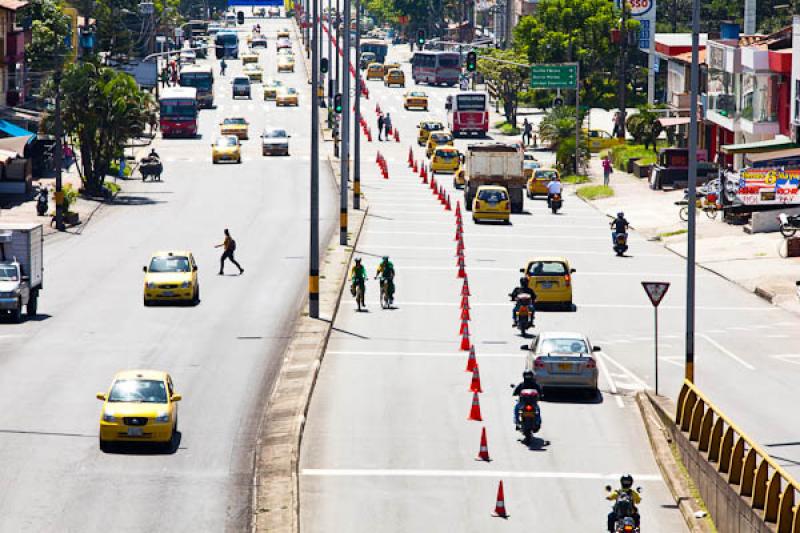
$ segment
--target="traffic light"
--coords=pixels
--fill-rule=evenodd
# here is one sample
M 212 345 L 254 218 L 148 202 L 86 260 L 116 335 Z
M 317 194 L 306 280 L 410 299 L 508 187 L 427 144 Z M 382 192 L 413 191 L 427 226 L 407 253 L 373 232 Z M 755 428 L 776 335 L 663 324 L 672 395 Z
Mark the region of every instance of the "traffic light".
M 334 98 L 334 109 L 335 113 L 339 114 L 342 113 L 343 108 L 342 103 L 342 95 L 341 93 L 337 93 Z
M 243 11 L 238 11 L 237 14 L 237 22 L 239 25 L 243 25 L 245 21 L 245 16 Z
M 471 51 L 467 53 L 466 60 L 466 69 L 468 72 L 472 72 L 476 71 L 477 67 L 477 55 L 475 51 Z
M 417 44 L 421 47 L 424 45 L 425 41 L 425 31 L 423 30 L 418 30 L 417 35 Z
M 328 73 L 329 67 L 329 63 L 327 58 L 321 58 L 320 61 L 320 71 L 323 75 L 324 74 Z

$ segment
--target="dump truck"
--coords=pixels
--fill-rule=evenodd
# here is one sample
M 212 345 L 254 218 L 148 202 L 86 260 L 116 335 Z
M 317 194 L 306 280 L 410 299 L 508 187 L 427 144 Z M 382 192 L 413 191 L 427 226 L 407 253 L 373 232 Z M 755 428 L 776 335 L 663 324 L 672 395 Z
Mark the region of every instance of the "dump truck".
M 0 313 L 10 314 L 13 320 L 18 323 L 22 321 L 23 308 L 27 308 L 28 317 L 36 317 L 39 293 L 43 285 L 43 227 L 39 224 L 0 224 Z
M 511 201 L 511 213 L 519 213 L 523 212 L 523 193 L 526 183 L 523 173 L 523 164 L 524 154 L 519 144 L 497 143 L 469 144 L 466 151 L 466 158 L 464 197 L 465 208 L 471 211 L 474 197 L 480 185 L 495 185 L 504 186 L 508 191 Z

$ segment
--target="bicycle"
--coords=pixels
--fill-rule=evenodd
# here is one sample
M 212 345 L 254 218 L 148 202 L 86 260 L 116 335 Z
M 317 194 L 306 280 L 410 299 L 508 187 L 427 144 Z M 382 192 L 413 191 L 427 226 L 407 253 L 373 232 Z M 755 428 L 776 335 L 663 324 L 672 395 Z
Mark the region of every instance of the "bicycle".
M 380 297 L 381 305 L 383 309 L 390 309 L 393 303 L 393 295 L 391 290 L 390 292 L 390 282 L 386 279 L 382 279 L 380 282 Z

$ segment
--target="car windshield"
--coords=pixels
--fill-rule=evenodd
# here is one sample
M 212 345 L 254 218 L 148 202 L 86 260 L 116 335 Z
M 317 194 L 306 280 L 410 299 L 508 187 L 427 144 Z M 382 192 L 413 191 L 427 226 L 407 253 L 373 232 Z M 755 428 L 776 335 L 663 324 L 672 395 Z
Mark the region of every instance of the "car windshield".
M 0 265 L 0 281 L 18 281 L 18 275 L 16 267 L 8 265 Z
M 489 203 L 497 203 L 507 199 L 507 195 L 505 191 L 497 190 L 484 190 L 479 192 L 477 196 L 479 200 L 485 201 Z
M 246 120 L 243 118 L 228 118 L 224 119 L 224 124 L 229 125 L 243 125 L 247 124 Z
M 289 95 L 293 95 L 297 94 L 297 90 L 294 88 L 290 87 L 285 89 L 285 93 Z
M 422 92 L 415 91 L 408 94 L 411 96 L 414 97 L 425 97 L 427 96 L 426 93 Z
M 544 170 L 542 171 L 538 171 L 536 174 L 537 179 L 550 180 L 558 177 L 558 175 L 557 171 L 551 170 Z
M 259 68 L 257 65 L 253 64 L 249 64 L 245 66 L 245 70 L 252 71 L 259 70 Z
M 545 338 L 542 342 L 538 350 L 539 353 L 563 353 L 588 354 L 589 352 L 586 342 L 582 339 L 574 338 Z
M 431 136 L 435 143 L 443 143 L 448 142 L 452 140 L 452 136 L 445 134 L 435 134 Z
M 564 263 L 556 261 L 533 261 L 528 268 L 528 275 L 533 276 L 562 276 L 567 274 L 567 268 Z
M 239 77 L 240 78 L 235 78 L 233 82 L 234 85 L 250 85 L 249 78 Z
M 161 256 L 152 258 L 148 270 L 150 272 L 157 273 L 180 272 L 190 272 L 188 256 Z
M 283 138 L 287 137 L 286 131 L 281 129 L 276 129 L 274 130 L 268 130 L 264 132 L 264 137 L 267 138 Z
M 443 129 L 443 125 L 439 123 L 425 123 L 423 127 L 428 130 L 433 131 L 439 130 Z
M 237 138 L 232 136 L 227 136 L 225 137 L 220 137 L 216 139 L 215 144 L 218 147 L 232 147 L 237 145 Z
M 129 379 L 123 379 L 115 381 L 108 398 L 108 402 L 131 402 L 154 403 L 167 403 L 167 390 L 164 382 L 159 380 Z
M 440 158 L 449 159 L 453 158 L 457 156 L 457 152 L 450 150 L 436 150 L 435 155 Z

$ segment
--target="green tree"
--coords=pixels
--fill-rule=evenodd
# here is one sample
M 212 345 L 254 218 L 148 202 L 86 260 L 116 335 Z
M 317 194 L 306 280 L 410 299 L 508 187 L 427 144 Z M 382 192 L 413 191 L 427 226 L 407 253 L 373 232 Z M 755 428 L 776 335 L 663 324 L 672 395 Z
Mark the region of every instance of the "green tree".
M 478 57 L 477 69 L 486 79 L 492 81 L 497 89 L 498 96 L 502 100 L 506 122 L 516 128 L 517 118 L 517 110 L 520 93 L 526 89 L 529 83 L 529 67 L 511 63 L 526 64 L 526 57 L 516 50 L 483 49 Z
M 378 24 L 391 23 L 395 23 L 399 14 L 392 0 L 368 0 L 365 2 L 366 10 L 377 19 Z
M 548 144 L 556 153 L 557 167 L 563 171 L 572 171 L 575 167 L 575 151 L 576 117 L 575 107 L 565 106 L 559 106 L 551 109 L 543 118 L 539 125 L 539 137 L 543 143 Z M 581 160 L 586 161 L 590 155 L 583 130 L 580 132 Z M 583 123 L 585 113 L 581 112 L 579 120 Z
M 33 71 L 45 71 L 54 69 L 57 64 L 63 60 L 63 56 L 69 52 L 66 40 L 70 33 L 70 20 L 63 12 L 59 3 L 54 0 L 32 0 L 21 10 L 20 19 L 31 21 L 31 41 L 26 45 L 25 54 L 25 60 L 29 69 Z
M 626 126 L 628 131 L 633 138 L 635 143 L 645 144 L 645 149 L 652 145 L 653 150 L 656 151 L 657 145 L 656 141 L 658 137 L 662 132 L 663 128 L 659 120 L 658 114 L 644 107 L 640 107 L 638 113 L 628 116 L 626 120 Z
M 65 133 L 78 141 L 81 158 L 79 169 L 85 190 L 90 194 L 99 195 L 110 165 L 119 155 L 128 140 L 142 135 L 146 127 L 155 120 L 155 102 L 151 94 L 141 90 L 130 75 L 90 62 L 69 65 L 64 71 L 62 83 L 63 102 L 62 107 L 62 119 Z M 52 126 L 52 117 L 48 117 L 47 125 Z

